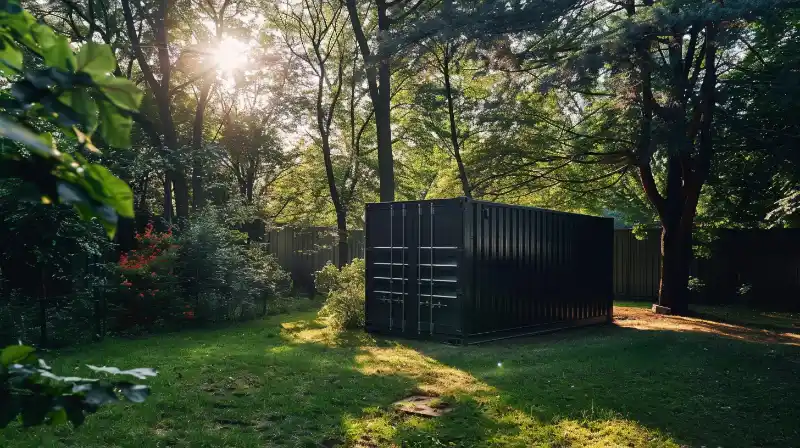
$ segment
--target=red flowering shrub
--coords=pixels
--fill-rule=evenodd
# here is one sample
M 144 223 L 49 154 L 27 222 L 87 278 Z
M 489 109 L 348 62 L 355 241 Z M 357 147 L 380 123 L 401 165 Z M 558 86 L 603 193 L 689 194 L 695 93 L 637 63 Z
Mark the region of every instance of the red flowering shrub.
M 113 299 L 119 300 L 110 311 L 114 319 L 113 325 L 117 331 L 128 334 L 163 329 L 174 329 L 188 325 L 197 326 L 212 322 L 253 318 L 267 313 L 267 301 L 286 293 L 291 287 L 289 275 L 279 267 L 275 258 L 266 252 L 266 248 L 257 244 L 247 244 L 243 234 L 232 230 L 217 210 L 210 208 L 194 217 L 174 237 L 171 231 L 158 232 L 151 223 L 136 238 L 136 249 L 122 255 L 114 267 L 118 292 Z
M 143 233 L 136 233 L 136 249 L 121 255 L 116 267 L 119 277 L 120 292 L 119 297 L 121 308 L 116 322 L 118 330 L 128 330 L 135 327 L 151 328 L 155 326 L 162 326 L 180 316 L 186 316 L 183 309 L 185 303 L 181 300 L 180 288 L 175 278 L 174 267 L 178 246 L 175 244 L 171 229 L 165 232 L 156 231 L 153 224 L 149 222 Z

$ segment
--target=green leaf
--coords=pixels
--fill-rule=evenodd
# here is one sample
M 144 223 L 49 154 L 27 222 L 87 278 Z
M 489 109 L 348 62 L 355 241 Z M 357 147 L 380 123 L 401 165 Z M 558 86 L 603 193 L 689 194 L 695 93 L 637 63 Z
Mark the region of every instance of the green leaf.
M 113 403 L 119 401 L 111 385 L 98 383 L 93 383 L 90 389 L 84 397 L 84 402 L 90 405 L 97 406 L 101 406 L 105 404 Z
M 130 133 L 132 129 L 133 122 L 132 118 L 122 115 L 116 107 L 109 103 L 100 101 L 99 108 L 100 115 L 99 124 L 100 135 L 107 144 L 113 147 L 126 148 L 130 146 Z
M 20 43 L 33 52 L 40 55 L 41 53 L 38 43 L 33 39 L 32 28 L 37 22 L 35 18 L 27 11 L 22 11 L 21 14 L 17 12 L 12 12 L 11 15 L 4 17 L 3 25 L 13 32 L 16 41 Z
M 80 120 L 81 124 L 88 134 L 92 134 L 97 127 L 98 123 L 97 117 L 98 107 L 95 101 L 87 90 L 83 89 L 76 89 L 60 96 L 59 100 L 70 107 L 77 115 Z
M 58 157 L 62 154 L 52 146 L 46 142 L 43 138 L 29 130 L 25 127 L 17 123 L 9 121 L 0 116 L 0 137 L 11 139 L 24 145 L 41 157 Z
M 99 367 L 91 365 L 87 365 L 87 367 L 94 371 L 106 373 L 114 375 L 128 375 L 133 376 L 139 379 L 145 379 L 148 377 L 153 377 L 157 376 L 156 370 L 149 368 L 138 368 L 127 370 L 121 370 L 115 367 Z
M 131 218 L 134 216 L 133 205 L 133 195 L 129 186 L 123 181 L 115 176 L 106 168 L 101 165 L 95 164 L 89 164 L 84 166 L 84 172 L 87 180 L 93 187 L 88 190 L 94 199 L 113 208 L 120 216 Z
M 66 424 L 68 422 L 68 418 L 66 410 L 62 407 L 63 408 L 58 408 L 53 410 L 49 412 L 48 417 L 49 424 L 55 426 Z
M 137 111 L 142 101 L 143 93 L 137 88 L 135 84 L 127 79 L 111 76 L 101 80 L 97 80 L 96 83 L 99 89 L 113 104 L 122 109 L 130 111 Z
M 22 52 L 9 40 L 0 38 L 0 73 L 4 74 L 7 76 L 11 76 L 22 70 L 23 58 Z
M 35 352 L 35 348 L 24 345 L 12 345 L 4 348 L 0 354 L 0 364 L 7 367 L 12 364 L 17 364 L 22 362 L 29 358 L 29 356 Z
M 117 383 L 117 387 L 125 397 L 127 399 L 132 402 L 136 403 L 140 403 L 144 402 L 151 392 L 149 386 L 133 384 L 128 382 Z
M 112 51 L 108 45 L 99 44 L 94 42 L 88 42 L 82 46 L 77 56 L 77 71 L 88 73 L 93 77 L 104 77 L 113 72 L 116 66 L 116 60 Z
M 23 10 L 18 0 L 4 0 L 0 1 L 0 5 L 2 5 L 2 10 L 10 14 L 17 14 Z
M 83 117 L 76 111 L 67 105 L 52 97 L 45 97 L 41 102 L 47 111 L 54 114 L 54 120 L 60 125 L 66 128 L 71 128 L 71 127 L 82 123 Z
M 34 24 L 31 29 L 34 40 L 38 43 L 45 65 L 55 67 L 70 72 L 75 72 L 76 60 L 68 39 L 64 36 L 55 33 L 49 26 L 42 24 Z
M 66 182 L 58 182 L 57 191 L 61 202 L 67 204 L 72 204 L 75 209 L 83 220 L 89 220 L 93 218 L 98 218 L 110 237 L 114 236 L 118 219 L 117 213 L 113 207 L 96 200 L 89 196 L 89 191 L 90 187 L 87 185 L 77 185 L 64 181 Z
M 41 90 L 34 85 L 32 81 L 26 79 L 12 84 L 11 91 L 12 96 L 20 102 L 24 104 L 31 104 L 39 101 L 47 92 Z

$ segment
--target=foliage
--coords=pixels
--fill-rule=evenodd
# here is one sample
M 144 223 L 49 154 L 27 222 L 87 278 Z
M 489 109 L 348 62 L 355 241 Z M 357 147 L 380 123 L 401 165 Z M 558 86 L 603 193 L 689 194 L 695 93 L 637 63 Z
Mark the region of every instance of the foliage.
M 284 296 L 291 288 L 291 280 L 266 248 L 255 242 L 247 243 L 247 235 L 232 229 L 219 210 L 209 207 L 186 223 L 174 236 L 171 229 L 165 232 L 156 231 L 152 223 L 136 236 L 137 248 L 121 256 L 115 268 L 119 279 L 119 300 L 116 304 L 114 323 L 116 330 L 126 334 L 230 320 L 253 318 L 266 313 L 269 300 Z
M 0 345 L 20 340 L 40 346 L 54 347 L 88 341 L 102 334 L 104 328 L 97 328 L 94 309 L 101 294 L 100 288 L 108 274 L 104 258 L 112 249 L 112 244 L 100 223 L 81 220 L 70 207 L 63 205 L 45 205 L 19 199 L 19 192 L 24 185 L 16 179 L 0 181 L 0 232 L 5 236 L 0 243 L 0 281 L 2 285 L 0 304 L 4 309 L 0 313 L 7 324 L 0 324 Z
M 273 257 L 265 252 L 264 248 L 255 243 L 248 245 L 246 234 L 230 229 L 217 209 L 209 208 L 202 213 L 192 218 L 187 227 L 183 229 L 177 241 L 178 246 L 176 266 L 176 275 L 197 321 L 215 321 L 253 317 L 259 312 L 265 313 L 268 297 L 285 293 L 289 287 L 288 275 L 278 266 Z
M 356 258 L 349 264 L 343 266 L 341 270 L 332 265 L 328 264 L 315 274 L 315 286 L 319 292 L 327 291 L 327 296 L 323 306 L 320 310 L 320 316 L 326 317 L 331 327 L 338 332 L 347 329 L 363 328 L 365 324 L 365 263 L 363 259 Z
M 97 218 L 109 235 L 114 235 L 118 216 L 133 217 L 133 206 L 130 188 L 101 165 L 92 163 L 84 155 L 56 150 L 56 138 L 76 144 L 79 150 L 98 152 L 90 139 L 98 129 L 102 140 L 112 146 L 127 146 L 132 121 L 129 114 L 138 108 L 142 95 L 132 82 L 112 76 L 116 61 L 110 47 L 90 42 L 82 46 L 76 56 L 66 37 L 57 34 L 48 26 L 37 22 L 32 15 L 21 8 L 17 0 L 2 0 L 0 7 L 0 86 L 11 86 L 0 91 L 0 138 L 16 143 L 0 152 L 2 178 L 21 178 L 26 186 L 35 187 L 37 194 L 28 196 L 49 204 L 58 199 L 61 203 L 73 205 L 83 219 Z M 150 392 L 148 387 L 125 381 L 56 376 L 31 346 L 17 345 L 4 348 L 0 354 L 0 428 L 19 418 L 26 427 L 48 423 L 81 425 L 87 413 L 93 413 L 102 405 L 120 400 L 118 394 L 133 402 L 142 403 Z M 156 375 L 152 369 L 121 370 L 114 368 L 89 366 L 92 370 L 111 374 L 131 375 L 141 379 Z M 35 251 L 34 256 L 44 279 L 50 251 Z M 46 315 L 44 289 L 44 283 L 39 301 L 42 315 Z M 57 129 L 58 133 L 43 132 L 42 129 Z
M 134 328 L 146 328 L 163 327 L 168 322 L 172 322 L 181 318 L 191 318 L 190 311 L 184 309 L 188 306 L 180 301 L 180 289 L 174 278 L 174 270 L 177 257 L 177 245 L 174 240 L 171 229 L 166 232 L 156 232 L 151 221 L 146 227 L 144 232 L 136 234 L 137 248 L 121 255 L 119 261 L 114 265 L 119 284 L 114 293 L 113 327 L 118 331 Z
M 45 361 L 37 356 L 34 347 L 22 345 L 11 345 L 0 351 L 0 429 L 5 428 L 10 423 L 19 419 L 25 427 L 35 426 L 43 424 L 60 425 L 69 422 L 78 427 L 84 422 L 86 415 L 96 412 L 101 406 L 119 401 L 121 397 L 135 403 L 143 403 L 151 391 L 147 385 L 135 384 L 127 380 L 115 380 L 115 376 L 132 377 L 141 380 L 156 376 L 156 371 L 148 368 L 139 368 L 125 371 L 112 367 L 102 367 L 88 366 L 93 372 L 107 374 L 102 378 L 86 378 L 56 375 Z
M 325 266 L 314 274 L 314 282 L 316 293 L 326 296 L 332 291 L 338 288 L 341 277 L 339 268 L 328 261 Z
M 0 6 L 0 40 L 3 46 L 0 63 L 0 73 L 11 88 L 2 90 L 2 116 L 0 120 L 0 137 L 19 143 L 25 147 L 3 152 L 2 176 L 22 178 L 38 189 L 38 198 L 47 203 L 57 200 L 73 205 L 83 218 L 98 218 L 110 235 L 114 233 L 118 216 L 133 217 L 130 188 L 101 165 L 89 162 L 86 156 L 57 149 L 56 142 L 63 139 L 67 145 L 73 144 L 83 151 L 98 151 L 91 140 L 96 130 L 104 142 L 113 146 L 127 146 L 132 120 L 129 113 L 138 109 L 142 95 L 132 82 L 112 76 L 116 61 L 109 46 L 92 43 L 84 44 L 75 55 L 67 38 L 57 34 L 48 26 L 38 23 L 32 15 L 21 8 L 17 0 L 4 0 Z M 57 129 L 58 133 L 42 132 L 41 129 Z M 25 59 L 24 54 L 33 56 Z

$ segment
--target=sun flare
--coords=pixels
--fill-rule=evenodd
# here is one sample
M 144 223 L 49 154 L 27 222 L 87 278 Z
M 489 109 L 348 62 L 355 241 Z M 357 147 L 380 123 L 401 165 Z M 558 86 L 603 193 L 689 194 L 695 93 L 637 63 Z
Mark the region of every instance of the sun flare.
M 211 52 L 212 60 L 219 70 L 225 72 L 232 72 L 244 68 L 248 62 L 249 50 L 249 45 L 236 39 L 230 38 L 224 38 Z

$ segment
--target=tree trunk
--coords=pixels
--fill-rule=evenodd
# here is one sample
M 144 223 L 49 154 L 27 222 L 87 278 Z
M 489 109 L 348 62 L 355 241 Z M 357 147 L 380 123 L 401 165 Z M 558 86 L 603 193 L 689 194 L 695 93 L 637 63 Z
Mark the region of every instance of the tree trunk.
M 661 238 L 661 255 L 662 261 L 661 266 L 659 292 L 659 304 L 670 308 L 673 314 L 684 315 L 688 312 L 688 287 L 689 269 L 691 261 L 691 231 L 687 232 L 679 226 L 663 226 Z
M 343 209 L 341 212 L 337 210 L 337 223 L 338 245 L 338 260 L 337 267 L 341 269 L 344 265 L 348 263 L 349 259 L 348 233 L 346 217 L 346 214 Z
M 454 109 L 452 90 L 450 79 L 449 62 L 450 62 L 449 55 L 449 45 L 445 49 L 444 62 L 442 68 L 443 69 L 445 93 L 447 101 L 450 129 L 451 143 L 453 147 L 453 155 L 456 160 L 463 191 L 465 197 L 471 198 L 472 194 L 470 185 L 461 155 L 460 146 Z
M 179 169 L 171 168 L 168 171 L 168 177 L 171 181 L 174 198 L 175 208 L 175 217 L 180 219 L 189 217 L 189 201 L 188 182 L 183 171 Z M 168 104 L 167 104 L 166 110 L 159 114 L 164 124 L 164 133 L 166 146 L 171 150 L 170 158 L 172 158 L 171 165 L 178 165 L 174 160 L 174 155 L 179 149 L 178 141 Z M 165 202 L 167 195 L 167 187 L 165 184 Z
M 192 176 L 192 208 L 193 212 L 197 212 L 203 207 L 205 199 L 203 189 L 202 181 L 203 177 L 202 168 L 202 160 L 198 153 L 202 150 L 204 115 L 211 89 L 213 83 L 208 79 L 204 79 L 200 89 L 193 125 L 192 134 L 192 155 L 193 159 Z
M 391 78 L 389 57 L 382 52 L 379 47 L 379 65 L 378 71 L 379 93 L 380 102 L 375 107 L 376 122 L 378 123 L 378 153 L 380 201 L 385 202 L 394 201 L 394 182 L 391 125 L 391 99 L 390 82 Z M 390 23 L 387 13 L 387 6 L 384 0 L 377 0 L 378 27 L 379 31 L 378 40 L 380 46 L 384 36 L 389 32 Z
M 171 223 L 174 215 L 172 195 L 172 171 L 168 169 L 165 173 L 164 178 L 163 213 L 163 217 L 166 222 Z
M 381 55 L 376 71 L 376 63 L 369 47 L 358 13 L 356 0 L 345 0 L 352 27 L 364 62 L 367 81 L 376 121 L 379 183 L 380 201 L 385 202 L 394 200 L 394 181 L 390 111 L 391 107 L 390 78 L 390 62 L 387 56 Z M 384 0 L 377 0 L 379 44 L 382 35 L 388 32 L 390 23 L 387 13 L 387 6 Z
M 158 80 L 148 60 L 143 52 L 140 37 L 135 28 L 132 9 L 129 0 L 123 0 L 121 3 L 128 36 L 131 42 L 131 48 L 142 72 L 143 77 L 152 91 L 156 102 L 161 123 L 160 129 L 164 138 L 164 144 L 172 153 L 167 155 L 170 159 L 179 149 L 177 135 L 171 111 L 170 78 L 171 74 L 171 61 L 169 51 L 169 42 L 167 26 L 167 18 L 168 0 L 159 0 L 159 6 L 151 17 L 155 24 L 153 31 L 156 43 L 160 75 Z M 180 218 L 188 217 L 189 205 L 188 183 L 182 169 L 175 169 L 176 163 L 171 163 L 172 167 L 168 168 L 165 178 L 164 193 L 164 209 L 165 219 L 170 221 L 172 217 L 172 192 L 170 188 L 174 188 L 176 214 Z

